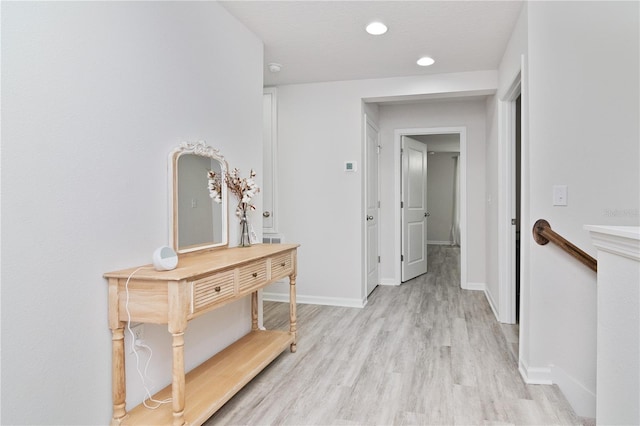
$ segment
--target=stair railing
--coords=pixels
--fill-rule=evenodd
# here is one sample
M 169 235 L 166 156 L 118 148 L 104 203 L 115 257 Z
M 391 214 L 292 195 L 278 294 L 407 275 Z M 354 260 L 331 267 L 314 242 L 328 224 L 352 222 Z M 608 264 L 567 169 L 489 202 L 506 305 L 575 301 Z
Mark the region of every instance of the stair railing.
M 552 230 L 550 224 L 545 220 L 541 219 L 536 221 L 532 229 L 534 240 L 540 245 L 545 245 L 550 242 L 552 242 L 576 259 L 597 273 L 597 260 Z

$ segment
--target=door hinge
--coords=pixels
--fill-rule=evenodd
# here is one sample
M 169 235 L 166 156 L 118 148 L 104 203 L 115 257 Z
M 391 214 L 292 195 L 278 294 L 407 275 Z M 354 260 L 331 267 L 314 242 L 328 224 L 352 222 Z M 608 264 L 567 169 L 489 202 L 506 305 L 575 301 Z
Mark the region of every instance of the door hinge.
M 404 261 L 404 257 L 405 256 L 401 255 L 401 261 Z
M 511 221 L 511 225 L 515 225 L 517 224 L 517 220 L 514 218 L 512 218 Z
M 402 200 L 401 202 L 401 208 L 405 207 L 404 206 L 404 204 Z
M 382 262 L 381 261 L 381 257 L 379 255 L 378 257 L 378 263 Z

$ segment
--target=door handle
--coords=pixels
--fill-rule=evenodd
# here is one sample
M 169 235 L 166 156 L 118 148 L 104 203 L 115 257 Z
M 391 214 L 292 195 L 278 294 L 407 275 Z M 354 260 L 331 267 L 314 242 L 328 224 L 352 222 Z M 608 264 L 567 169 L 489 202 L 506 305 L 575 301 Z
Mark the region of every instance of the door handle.
M 367 221 L 370 221 L 374 219 L 375 218 L 371 215 L 368 215 L 366 218 Z
M 270 217 L 271 213 L 269 211 L 265 211 L 264 213 L 263 211 L 263 217 L 267 218 Z
M 424 215 L 424 217 L 429 217 L 430 215 L 430 213 L 429 212 L 425 212 Z

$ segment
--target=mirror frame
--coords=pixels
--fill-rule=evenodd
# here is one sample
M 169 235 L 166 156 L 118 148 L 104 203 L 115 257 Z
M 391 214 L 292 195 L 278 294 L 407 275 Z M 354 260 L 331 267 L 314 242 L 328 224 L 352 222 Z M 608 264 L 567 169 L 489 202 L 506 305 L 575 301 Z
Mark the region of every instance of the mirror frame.
M 229 236 L 228 217 L 228 190 L 226 184 L 224 184 L 224 176 L 228 169 L 228 164 L 224 156 L 220 154 L 219 150 L 207 145 L 204 141 L 200 141 L 193 143 L 185 141 L 169 153 L 169 171 L 168 175 L 170 232 L 170 245 L 178 254 L 182 254 L 211 249 L 228 247 Z M 178 229 L 179 225 L 178 218 L 178 161 L 180 157 L 187 154 L 207 157 L 220 162 L 223 182 L 221 186 L 222 191 L 221 196 L 221 212 L 222 220 L 223 238 L 220 243 L 205 244 L 197 245 L 181 249 L 179 247 Z M 205 183 L 207 182 L 206 176 L 203 176 Z

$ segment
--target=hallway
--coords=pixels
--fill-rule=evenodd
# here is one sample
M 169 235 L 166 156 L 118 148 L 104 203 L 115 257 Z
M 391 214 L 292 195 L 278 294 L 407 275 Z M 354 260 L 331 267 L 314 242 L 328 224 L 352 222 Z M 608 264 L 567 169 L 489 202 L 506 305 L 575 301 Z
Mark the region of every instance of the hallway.
M 429 246 L 429 272 L 398 287 L 380 286 L 374 291 L 364 309 L 309 305 L 298 305 L 298 353 L 285 352 L 223 407 L 206 424 L 372 425 L 484 424 L 582 424 L 556 386 L 524 385 L 518 370 L 513 338 L 505 338 L 514 329 L 507 327 L 507 334 L 494 317 L 483 293 L 463 290 L 459 286 L 459 249 L 447 246 Z M 288 303 L 265 302 L 264 322 L 267 328 L 287 329 L 288 324 Z

